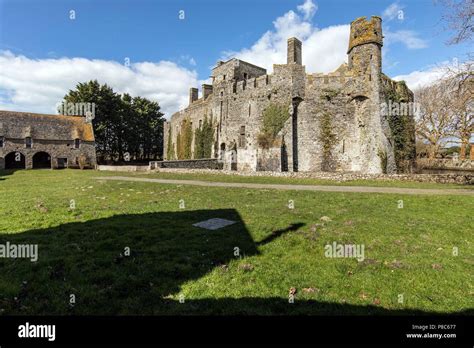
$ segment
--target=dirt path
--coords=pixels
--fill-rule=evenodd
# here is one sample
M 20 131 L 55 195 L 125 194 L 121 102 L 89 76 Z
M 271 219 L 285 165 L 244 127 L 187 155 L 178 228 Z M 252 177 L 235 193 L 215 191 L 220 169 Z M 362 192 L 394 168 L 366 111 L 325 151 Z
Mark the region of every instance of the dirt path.
M 263 189 L 293 190 L 310 191 L 341 192 L 376 193 L 406 194 L 419 195 L 470 195 L 474 196 L 474 190 L 464 189 L 426 189 L 406 188 L 384 187 L 347 186 L 306 185 L 274 184 L 242 183 L 218 182 L 213 182 L 193 180 L 183 180 L 163 179 L 143 178 L 116 176 L 109 176 L 107 177 L 96 177 L 93 179 L 102 180 L 127 181 L 156 183 L 163 184 L 188 185 L 211 187 L 238 188 Z

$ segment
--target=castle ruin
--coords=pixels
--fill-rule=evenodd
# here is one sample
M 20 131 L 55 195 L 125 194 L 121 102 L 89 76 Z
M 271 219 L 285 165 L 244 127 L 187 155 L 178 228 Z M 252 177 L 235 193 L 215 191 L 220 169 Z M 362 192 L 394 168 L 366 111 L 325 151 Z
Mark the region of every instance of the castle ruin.
M 415 155 L 415 139 L 412 115 L 388 115 L 382 111 L 387 103 L 408 103 L 413 101 L 413 94 L 403 82 L 395 82 L 381 72 L 383 42 L 381 17 L 372 16 L 369 20 L 362 16 L 351 23 L 347 62 L 329 74 L 307 73 L 302 61 L 302 43 L 296 38 L 288 38 L 287 55 L 287 64 L 273 64 L 273 74 L 267 74 L 265 69 L 235 58 L 225 62 L 219 61 L 212 71 L 212 85 L 203 84 L 202 97 L 198 99 L 198 88 L 190 88 L 189 104 L 185 109 L 173 114 L 164 127 L 164 160 L 200 158 L 196 152 L 196 134 L 206 121 L 212 128 L 212 136 L 205 140 L 209 156 L 223 161 L 223 169 L 243 171 L 339 171 L 367 173 L 393 173 L 411 170 Z M 185 128 L 189 129 L 188 134 L 183 134 Z M 187 151 L 180 151 L 186 145 Z

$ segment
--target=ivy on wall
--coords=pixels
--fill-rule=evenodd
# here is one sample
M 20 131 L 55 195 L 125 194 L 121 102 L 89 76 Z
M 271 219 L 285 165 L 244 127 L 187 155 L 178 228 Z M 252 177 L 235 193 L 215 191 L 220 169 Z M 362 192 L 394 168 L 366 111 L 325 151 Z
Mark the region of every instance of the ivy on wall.
M 177 158 L 181 160 L 182 159 L 191 159 L 191 147 L 193 136 L 192 126 L 189 118 L 185 118 L 181 123 L 180 130 L 177 136 Z
M 320 118 L 319 127 L 319 140 L 322 144 L 323 156 L 322 169 L 323 171 L 330 170 L 331 160 L 331 155 L 332 149 L 336 141 L 336 135 L 333 131 L 333 128 L 331 120 L 331 114 L 325 111 Z
M 288 107 L 282 104 L 271 103 L 263 112 L 262 128 L 257 140 L 260 147 L 264 148 L 268 148 L 274 145 L 275 140 L 278 133 L 282 130 L 287 119 L 289 118 Z
M 213 124 L 212 117 L 209 121 L 206 115 L 202 124 L 201 127 L 197 128 L 195 132 L 194 157 L 195 159 L 206 158 L 211 158 L 214 134 Z
M 391 113 L 389 109 L 387 118 L 394 142 L 393 146 L 396 165 L 399 172 L 405 172 L 410 171 L 411 167 L 416 155 L 415 140 L 414 136 L 415 132 L 414 127 L 415 127 L 414 120 L 412 115 L 404 114 L 400 115 Z M 403 81 L 398 83 L 399 85 L 398 92 L 395 88 L 386 87 L 384 91 L 386 104 L 390 106 L 389 101 L 393 103 L 408 102 L 407 95 L 407 88 Z
M 380 157 L 382 172 L 385 174 L 387 174 L 388 159 L 387 154 L 385 151 L 379 149 L 378 153 L 379 159 Z
M 174 147 L 172 141 L 172 132 L 171 127 L 170 125 L 168 133 L 167 152 L 167 158 L 168 160 L 172 160 L 175 159 L 175 154 Z

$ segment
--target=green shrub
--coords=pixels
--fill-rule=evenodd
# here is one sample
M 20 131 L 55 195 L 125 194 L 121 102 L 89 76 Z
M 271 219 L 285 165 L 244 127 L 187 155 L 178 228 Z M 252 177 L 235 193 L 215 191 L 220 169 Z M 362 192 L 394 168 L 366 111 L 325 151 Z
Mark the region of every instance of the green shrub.
M 283 128 L 285 123 L 289 117 L 288 109 L 285 105 L 281 104 L 275 104 L 271 103 L 264 111 L 263 114 L 263 118 L 261 131 L 257 138 L 257 142 L 261 148 L 266 148 L 271 147 L 274 143 L 275 139 L 278 134 Z
M 206 115 L 203 122 L 203 123 L 195 132 L 194 157 L 195 159 L 204 158 L 211 158 L 212 148 L 213 143 L 214 139 L 214 133 L 212 117 L 209 121 Z

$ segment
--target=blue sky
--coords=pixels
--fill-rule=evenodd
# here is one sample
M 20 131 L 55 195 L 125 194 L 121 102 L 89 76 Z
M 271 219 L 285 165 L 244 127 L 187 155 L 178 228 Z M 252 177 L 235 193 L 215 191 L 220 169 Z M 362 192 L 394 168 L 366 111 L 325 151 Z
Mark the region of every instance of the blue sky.
M 87 79 L 97 74 L 100 81 L 109 83 L 118 91 L 142 95 L 160 101 L 168 112 L 184 104 L 189 84 L 200 84 L 209 77 L 210 69 L 218 59 L 236 56 L 271 69 L 271 63 L 284 63 L 284 43 L 288 35 L 298 35 L 303 41 L 303 60 L 308 72 L 329 72 L 345 60 L 348 24 L 357 17 L 376 15 L 383 16 L 385 38 L 383 71 L 390 76 L 405 77 L 410 85 L 424 79 L 430 80 L 437 65 L 446 64 L 456 57 L 461 60 L 469 50 L 466 45 L 446 46 L 449 37 L 440 21 L 442 9 L 430 0 L 398 1 L 364 0 L 360 1 L 338 0 L 297 0 L 226 0 L 165 0 L 161 1 L 141 0 L 0 0 L 0 108 L 46 112 L 55 107 L 51 104 L 82 78 Z M 126 58 L 130 59 L 129 71 L 122 70 Z M 185 20 L 178 19 L 181 9 L 185 15 Z M 75 11 L 75 19 L 70 19 L 70 10 Z

